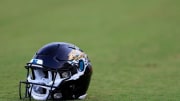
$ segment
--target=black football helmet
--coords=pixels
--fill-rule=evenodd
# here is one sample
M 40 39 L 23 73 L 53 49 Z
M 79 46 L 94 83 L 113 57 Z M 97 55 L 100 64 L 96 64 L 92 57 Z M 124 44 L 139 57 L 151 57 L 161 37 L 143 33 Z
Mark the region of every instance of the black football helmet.
M 25 81 L 20 81 L 19 86 L 19 93 L 20 99 L 24 99 L 27 98 L 31 99 L 32 98 L 36 100 L 68 100 L 79 99 L 83 99 L 85 98 L 87 94 L 86 93 L 91 79 L 92 71 L 92 67 L 87 55 L 79 48 L 76 46 L 72 44 L 63 42 L 54 42 L 46 45 L 39 49 L 30 61 L 26 64 L 25 68 L 27 69 L 27 77 Z M 25 91 L 23 91 L 22 84 L 25 84 Z M 26 92 L 25 93 L 22 97 L 22 92 Z

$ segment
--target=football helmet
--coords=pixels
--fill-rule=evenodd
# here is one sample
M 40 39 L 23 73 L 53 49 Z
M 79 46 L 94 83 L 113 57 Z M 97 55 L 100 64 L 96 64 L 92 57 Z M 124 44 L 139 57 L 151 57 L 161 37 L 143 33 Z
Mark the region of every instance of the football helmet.
M 79 99 L 83 99 L 85 98 L 87 94 L 86 93 L 91 79 L 92 71 L 92 66 L 88 57 L 80 48 L 72 44 L 63 42 L 53 42 L 44 46 L 38 50 L 30 61 L 24 66 L 27 70 L 27 74 L 26 79 L 25 81 L 20 81 L 19 86 L 19 93 L 20 99 L 24 99 L 27 98 L 31 99 L 32 98 L 36 100 L 68 100 Z M 25 89 L 23 90 L 22 84 L 25 84 Z M 25 93 L 24 95 L 22 94 Z

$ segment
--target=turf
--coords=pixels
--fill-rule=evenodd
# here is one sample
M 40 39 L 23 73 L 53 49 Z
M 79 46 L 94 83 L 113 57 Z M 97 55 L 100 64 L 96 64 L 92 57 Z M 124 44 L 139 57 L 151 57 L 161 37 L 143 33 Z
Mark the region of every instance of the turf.
M 49 1 L 44 0 L 32 1 L 1 0 L 0 3 L 0 81 L 0 101 L 19 101 L 18 92 L 18 81 L 25 79 L 26 70 L 23 67 L 32 57 L 35 52 L 42 46 L 47 43 L 55 41 L 63 41 L 73 43 L 82 48 L 89 56 L 93 65 L 93 75 L 88 92 L 88 98 L 84 101 L 179 101 L 180 99 L 180 48 L 179 44 L 180 42 L 180 0 L 98 0 L 69 0 L 61 1 L 57 0 Z

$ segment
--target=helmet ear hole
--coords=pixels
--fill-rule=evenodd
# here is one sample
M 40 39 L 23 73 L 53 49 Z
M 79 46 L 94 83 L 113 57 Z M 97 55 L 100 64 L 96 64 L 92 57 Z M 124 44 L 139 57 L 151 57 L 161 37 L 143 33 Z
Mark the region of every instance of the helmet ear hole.
M 84 70 L 84 61 L 83 60 L 79 60 L 79 70 L 82 71 Z

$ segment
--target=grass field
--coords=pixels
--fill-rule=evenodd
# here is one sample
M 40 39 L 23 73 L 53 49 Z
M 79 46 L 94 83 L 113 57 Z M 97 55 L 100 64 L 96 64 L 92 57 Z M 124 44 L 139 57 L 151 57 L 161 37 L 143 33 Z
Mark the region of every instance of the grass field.
M 1 0 L 0 3 L 0 79 L 0 101 L 19 101 L 18 92 L 18 84 L 20 80 L 24 80 L 26 71 L 23 67 L 32 57 L 35 52 L 43 45 L 55 41 L 63 41 L 73 43 L 82 48 L 89 56 L 92 62 L 94 72 L 88 92 L 88 98 L 84 101 L 180 101 L 180 38 L 180 0 L 66 0 L 62 1 L 58 0 L 47 1 L 43 0 L 31 1 Z

